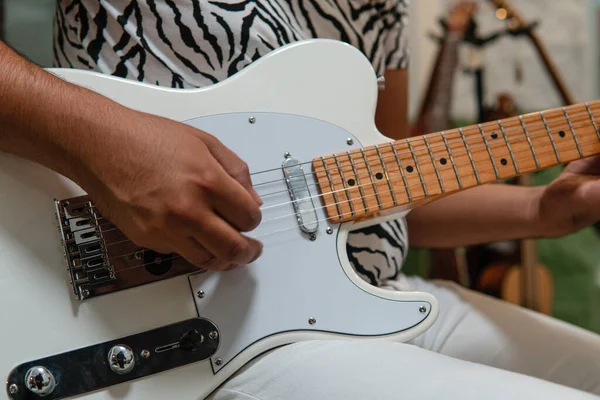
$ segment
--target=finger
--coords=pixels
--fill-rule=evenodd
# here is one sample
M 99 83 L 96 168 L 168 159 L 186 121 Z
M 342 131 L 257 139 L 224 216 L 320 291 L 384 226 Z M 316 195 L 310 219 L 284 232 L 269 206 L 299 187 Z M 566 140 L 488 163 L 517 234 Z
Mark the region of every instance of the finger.
M 209 150 L 213 156 L 223 167 L 227 173 L 244 187 L 248 191 L 259 206 L 264 203 L 257 192 L 253 187 L 249 171 L 248 165 L 230 149 L 221 143 L 218 139 L 211 135 L 208 135 L 208 137 L 205 141 Z
M 600 158 L 599 154 L 594 156 L 588 157 L 574 161 L 568 164 L 564 171 L 564 172 L 595 175 L 600 175 Z
M 203 221 L 195 226 L 199 233 L 195 237 L 196 241 L 209 252 L 219 259 L 232 264 L 245 265 L 255 261 L 260 255 L 262 251 L 262 244 L 256 240 L 242 235 L 232 227 L 225 221 L 214 214 L 209 214 L 200 220 Z
M 252 200 L 250 195 L 245 191 L 231 178 L 227 177 L 225 181 L 231 180 L 230 184 L 223 184 L 219 186 L 213 194 L 215 197 L 212 205 L 215 211 L 221 216 L 230 224 L 239 231 L 248 232 L 258 227 L 262 219 L 262 214 L 258 205 Z
M 178 244 L 176 252 L 189 262 L 191 263 L 200 269 L 213 270 L 220 270 L 229 266 L 229 264 L 218 259 L 195 241 L 192 237 L 182 241 Z

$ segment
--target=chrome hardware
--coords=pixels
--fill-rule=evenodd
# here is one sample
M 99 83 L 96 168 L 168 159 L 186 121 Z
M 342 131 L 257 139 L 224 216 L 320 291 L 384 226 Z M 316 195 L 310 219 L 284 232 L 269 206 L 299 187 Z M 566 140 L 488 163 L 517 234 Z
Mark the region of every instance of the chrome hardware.
M 385 77 L 383 76 L 379 76 L 378 75 L 377 80 L 378 89 L 381 91 L 385 89 Z
M 214 340 L 218 338 L 218 332 L 216 331 L 212 331 L 209 333 L 209 337 Z
M 422 313 L 426 313 L 427 309 L 424 305 L 421 305 L 419 308 L 419 312 Z
M 196 294 L 198 298 L 204 298 L 205 294 L 204 291 L 200 290 L 198 290 Z
M 331 227 L 327 227 L 327 228 L 326 230 L 327 234 L 331 234 L 333 233 L 333 229 Z
M 310 234 L 309 235 L 309 240 L 312 241 L 316 241 L 317 237 L 316 234 L 312 233 Z
M 318 230 L 318 218 L 302 165 L 298 160 L 291 158 L 286 158 L 282 164 L 283 172 L 290 195 L 300 229 L 307 234 L 312 234 Z
M 223 361 L 221 358 L 216 358 L 215 360 L 215 364 L 218 366 L 222 365 Z
M 316 319 L 314 317 L 310 317 L 308 321 L 310 325 L 312 325 L 316 324 Z
M 254 124 L 256 121 L 255 117 L 249 117 L 248 121 L 250 122 L 248 123 Z
M 291 153 L 289 152 L 285 152 L 284 154 L 284 158 L 286 158 L 286 159 L 291 157 Z
M 219 347 L 219 334 L 213 339 L 210 334 L 219 331 L 214 323 L 204 318 L 193 318 L 180 322 L 112 340 L 22 363 L 14 368 L 6 378 L 6 391 L 12 400 L 30 400 L 38 398 L 27 390 L 20 389 L 23 383 L 28 387 L 29 376 L 36 376 L 36 370 L 45 365 L 52 374 L 52 378 L 43 371 L 38 381 L 52 383 L 55 377 L 55 389 L 47 399 L 58 399 L 69 398 L 166 371 L 186 365 L 211 359 Z M 157 349 L 173 343 L 178 345 L 168 351 L 158 352 Z M 51 385 L 45 385 L 46 390 L 50 390 Z M 185 337 L 190 339 L 183 343 Z
M 125 234 L 115 227 L 101 215 L 87 195 L 54 201 L 61 243 L 65 255 L 69 281 L 76 299 L 82 300 L 160 280 L 191 273 L 199 272 L 196 266 L 173 254 L 160 254 L 148 249 L 141 248 L 129 240 Z
M 135 359 L 134 354 L 132 350 L 129 346 L 123 345 L 116 345 L 110 349 L 108 356 L 108 360 L 110 368 L 116 373 L 121 375 L 131 372 L 135 365 Z
M 353 139 L 352 138 L 348 138 L 346 143 L 349 145 L 353 145 L 354 143 Z
M 44 367 L 40 366 L 36 366 L 29 369 L 25 375 L 24 381 L 27 389 L 33 393 L 41 397 L 47 396 L 53 392 L 56 386 L 56 381 L 53 375 L 49 370 Z

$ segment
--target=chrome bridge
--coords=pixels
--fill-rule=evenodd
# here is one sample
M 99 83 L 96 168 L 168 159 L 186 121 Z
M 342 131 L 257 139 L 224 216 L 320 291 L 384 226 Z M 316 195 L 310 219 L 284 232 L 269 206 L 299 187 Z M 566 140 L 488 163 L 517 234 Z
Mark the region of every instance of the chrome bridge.
M 196 267 L 186 261 L 177 254 L 162 254 L 137 246 L 130 240 L 113 224 L 101 214 L 86 195 L 67 199 L 54 201 L 58 226 L 70 281 L 75 296 L 80 300 L 152 282 L 198 271 Z

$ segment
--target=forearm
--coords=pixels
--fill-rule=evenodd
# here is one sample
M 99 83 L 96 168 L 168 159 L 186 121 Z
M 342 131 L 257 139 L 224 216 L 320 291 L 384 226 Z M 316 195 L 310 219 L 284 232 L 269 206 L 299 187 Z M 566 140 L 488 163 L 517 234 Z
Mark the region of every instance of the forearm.
M 98 131 L 91 126 L 100 122 L 104 119 L 99 117 L 113 104 L 109 100 L 90 91 L 63 81 L 24 59 L 0 41 L 0 97 L 1 101 L 0 114 L 0 151 L 7 152 L 43 165 L 71 178 L 79 180 L 84 168 L 83 159 L 88 156 L 89 151 L 94 151 L 92 131 Z
M 454 194 L 415 209 L 408 214 L 407 218 L 411 247 L 450 248 L 496 241 L 544 236 L 543 227 L 538 220 L 537 199 L 544 187 L 529 187 L 500 184 L 491 184 L 478 187 Z

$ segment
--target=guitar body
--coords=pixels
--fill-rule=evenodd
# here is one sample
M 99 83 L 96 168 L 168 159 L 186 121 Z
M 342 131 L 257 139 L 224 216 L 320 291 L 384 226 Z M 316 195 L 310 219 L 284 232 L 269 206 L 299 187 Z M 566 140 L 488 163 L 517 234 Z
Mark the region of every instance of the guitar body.
M 7 379 L 7 399 L 41 399 L 26 388 L 18 365 L 42 365 L 53 373 L 57 386 L 47 399 L 67 397 L 78 386 L 79 396 L 87 399 L 116 398 L 137 399 L 158 398 L 203 399 L 252 358 L 275 347 L 302 340 L 323 339 L 408 341 L 431 327 L 439 311 L 435 298 L 427 293 L 389 291 L 370 286 L 355 273 L 345 253 L 348 231 L 403 215 L 407 209 L 359 223 L 329 224 L 310 173 L 312 158 L 387 141 L 373 125 L 377 93 L 376 77 L 367 59 L 355 48 L 337 41 L 317 40 L 292 44 L 274 51 L 226 81 L 203 89 L 181 90 L 162 88 L 85 71 L 57 69 L 51 71 L 69 81 L 89 88 L 132 108 L 184 122 L 215 135 L 249 164 L 255 187 L 264 201 L 263 223 L 250 234 L 265 243 L 263 255 L 255 263 L 232 272 L 183 275 L 83 300 L 73 298 L 54 213 L 54 201 L 86 194 L 68 179 L 38 165 L 6 154 L 0 155 L 0 186 L 2 190 L 0 213 L 0 295 L 2 326 L 0 333 L 0 374 Z M 206 359 L 130 379 L 167 354 L 174 361 L 186 350 L 176 348 L 156 353 L 157 342 L 146 348 L 127 342 L 129 336 L 198 317 L 211 322 L 219 336 L 216 348 Z M 300 229 L 281 169 L 287 154 L 303 163 L 318 219 L 318 228 L 311 237 Z M 112 340 L 132 347 L 136 363 L 131 373 L 117 376 L 108 368 L 106 351 L 70 361 L 73 371 L 43 359 Z M 147 268 L 139 268 L 139 274 L 148 274 Z

